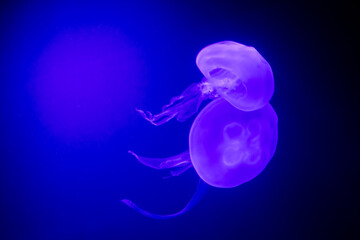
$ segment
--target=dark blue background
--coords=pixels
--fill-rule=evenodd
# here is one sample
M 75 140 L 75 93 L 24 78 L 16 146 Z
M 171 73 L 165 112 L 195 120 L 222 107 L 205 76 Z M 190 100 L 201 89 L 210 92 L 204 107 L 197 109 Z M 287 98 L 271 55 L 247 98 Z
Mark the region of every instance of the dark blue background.
M 19 1 L 0 4 L 0 118 L 0 239 L 8 240 L 19 239 L 221 239 L 354 239 L 359 236 L 359 199 L 355 197 L 359 190 L 357 176 L 359 171 L 358 92 L 354 84 L 359 80 L 359 39 L 355 37 L 359 29 L 359 10 L 352 2 L 317 4 L 251 1 L 113 1 L 86 2 L 70 1 L 54 1 L 47 3 Z M 193 119 L 183 123 L 172 121 L 162 127 L 155 127 L 142 119 L 133 111 L 127 111 L 128 122 L 109 135 L 89 138 L 64 139 L 54 136 L 41 122 L 28 89 L 28 82 L 31 77 L 29 70 L 44 48 L 58 33 L 67 29 L 98 25 L 119 28 L 135 43 L 144 55 L 146 74 L 139 87 L 144 92 L 137 101 L 123 102 L 130 108 L 139 107 L 156 111 L 193 82 L 200 81 L 201 75 L 195 64 L 195 56 L 201 48 L 216 41 L 232 40 L 256 47 L 272 66 L 275 78 L 275 93 L 271 102 L 279 117 L 279 140 L 275 156 L 263 173 L 250 182 L 233 189 L 212 189 L 195 208 L 183 216 L 169 220 L 153 220 L 142 216 L 120 203 L 120 198 L 130 198 L 145 208 L 160 213 L 169 213 L 179 210 L 192 195 L 197 183 L 197 174 L 192 170 L 177 178 L 162 180 L 164 174 L 141 165 L 126 153 L 128 149 L 149 156 L 167 156 L 187 150 L 189 128 Z

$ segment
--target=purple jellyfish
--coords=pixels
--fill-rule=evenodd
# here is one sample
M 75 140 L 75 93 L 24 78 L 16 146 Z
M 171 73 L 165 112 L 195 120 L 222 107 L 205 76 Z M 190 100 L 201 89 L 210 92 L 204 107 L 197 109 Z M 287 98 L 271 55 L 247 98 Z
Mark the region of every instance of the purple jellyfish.
M 123 202 L 144 215 L 154 218 L 163 219 L 170 218 L 184 213 L 196 204 L 205 192 L 207 184 L 214 187 L 225 188 L 229 188 L 238 186 L 256 177 L 266 166 L 273 156 L 275 152 L 277 141 L 278 121 L 276 113 L 269 103 L 264 106 L 264 107 L 254 111 L 243 111 L 234 107 L 222 97 L 211 102 L 199 113 L 191 127 L 189 139 L 189 150 L 176 156 L 165 158 L 148 158 L 140 156 L 130 151 L 136 158 L 140 162 L 147 166 L 157 169 L 170 169 L 172 176 L 177 176 L 193 166 L 201 179 L 197 190 L 191 201 L 187 205 L 184 209 L 177 213 L 169 215 L 159 215 L 148 212 L 140 208 L 129 200 L 124 199 Z
M 273 156 L 275 152 L 278 137 L 277 132 L 277 125 L 278 121 L 276 113 L 269 103 L 257 110 L 251 111 L 244 111 L 236 109 L 224 99 L 220 98 L 207 105 L 199 114 L 192 125 L 190 132 L 189 141 L 190 158 L 193 166 L 201 179 L 211 186 L 222 188 L 230 188 L 235 187 L 256 177 L 266 166 Z
M 274 110 L 268 102 L 273 94 L 274 86 L 272 72 L 269 65 L 254 48 L 228 41 L 213 44 L 201 50 L 196 59 L 197 65 L 206 77 L 202 83 L 192 85 L 180 96 L 173 99 L 170 104 L 164 107 L 162 113 L 155 115 L 138 110 L 143 117 L 155 125 L 160 125 L 175 117 L 180 121 L 184 120 L 196 112 L 203 99 L 219 97 L 204 107 L 195 119 L 190 130 L 189 139 L 189 150 L 178 155 L 167 158 L 146 158 L 129 151 L 138 161 L 147 166 L 157 169 L 169 169 L 171 176 L 178 176 L 193 166 L 200 178 L 197 190 L 187 205 L 179 212 L 168 215 L 162 215 L 151 213 L 139 207 L 127 198 L 121 201 L 145 216 L 158 219 L 168 219 L 184 213 L 189 210 L 202 198 L 209 186 L 221 188 L 230 188 L 238 186 L 254 178 L 261 173 L 273 156 L 276 148 L 278 135 L 278 119 Z
M 204 77 L 200 83 L 193 83 L 179 96 L 172 98 L 169 104 L 164 106 L 161 113 L 154 115 L 148 111 L 137 110 L 141 116 L 156 126 L 160 125 L 176 117 L 178 121 L 184 121 L 197 112 L 199 107 L 203 100 L 219 97 L 223 97 L 235 107 L 244 111 L 250 111 L 258 109 L 266 105 L 272 97 L 274 90 L 274 81 L 272 71 L 270 65 L 260 54 L 255 48 L 231 41 L 224 41 L 212 44 L 202 49 L 198 54 L 196 59 L 196 63 L 200 71 L 203 73 Z

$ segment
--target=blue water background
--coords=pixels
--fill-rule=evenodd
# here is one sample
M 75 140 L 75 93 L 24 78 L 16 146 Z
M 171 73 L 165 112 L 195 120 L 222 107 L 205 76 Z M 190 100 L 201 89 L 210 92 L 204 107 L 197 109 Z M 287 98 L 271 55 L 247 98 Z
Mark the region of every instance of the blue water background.
M 1 11 L 0 102 L 0 191 L 1 227 L 0 238 L 5 240 L 86 239 L 324 239 L 329 235 L 345 239 L 355 233 L 356 219 L 355 176 L 358 168 L 356 147 L 359 142 L 355 125 L 358 121 L 353 105 L 357 98 L 352 86 L 356 40 L 349 26 L 359 15 L 349 1 L 341 6 L 276 1 L 272 3 L 239 1 L 100 1 L 96 2 L 52 1 L 46 3 L 23 1 L 3 3 Z M 279 141 L 275 155 L 265 170 L 252 181 L 232 189 L 211 189 L 198 205 L 185 215 L 169 220 L 153 220 L 134 212 L 119 201 L 123 198 L 129 198 L 148 210 L 160 213 L 172 213 L 182 208 L 190 198 L 196 187 L 198 177 L 193 169 L 176 178 L 163 180 L 164 173 L 143 166 L 126 152 L 130 149 L 145 156 L 164 157 L 180 153 L 188 148 L 188 136 L 193 118 L 182 124 L 174 120 L 160 127 L 153 126 L 141 118 L 133 109 L 138 108 L 159 112 L 162 106 L 192 83 L 200 81 L 202 76 L 195 64 L 195 58 L 200 49 L 209 44 L 223 40 L 231 40 L 255 47 L 272 66 L 275 79 L 275 93 L 271 102 L 279 117 Z M 73 32 L 94 27 L 117 29 L 127 38 L 139 55 L 139 77 L 130 81 L 119 77 L 120 85 L 130 86 L 128 90 L 112 95 L 108 104 L 117 103 L 121 117 L 111 107 L 105 118 L 95 111 L 77 115 L 77 125 L 70 127 L 61 125 L 64 115 L 58 114 L 56 123 L 43 117 L 38 97 L 31 89 L 34 82 L 34 67 L 46 48 L 63 32 Z M 79 129 L 88 116 L 93 119 L 88 129 Z M 113 113 L 117 121 L 106 127 L 100 125 L 109 121 Z M 339 16 L 344 12 L 348 13 L 343 19 Z

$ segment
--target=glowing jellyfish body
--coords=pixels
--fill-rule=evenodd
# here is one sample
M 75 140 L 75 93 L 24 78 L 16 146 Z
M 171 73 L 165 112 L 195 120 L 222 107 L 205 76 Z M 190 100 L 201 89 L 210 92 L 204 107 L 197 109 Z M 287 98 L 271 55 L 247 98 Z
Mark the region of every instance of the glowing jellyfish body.
M 254 111 L 242 111 L 235 108 L 223 99 L 217 99 L 206 106 L 199 114 L 192 125 L 189 138 L 189 146 L 191 162 L 201 179 L 210 185 L 216 187 L 226 188 L 235 187 L 256 177 L 266 166 L 274 154 L 277 142 L 277 115 L 269 103 L 262 108 Z
M 169 169 L 171 176 L 177 176 L 193 166 L 200 177 L 199 185 L 194 195 L 187 205 L 179 212 L 168 215 L 162 215 L 151 213 L 139 207 L 128 199 L 121 200 L 127 205 L 145 216 L 160 219 L 165 219 L 174 217 L 184 213 L 190 209 L 199 201 L 206 191 L 208 186 L 223 188 L 229 188 L 238 186 L 254 178 L 264 169 L 275 153 L 278 134 L 278 122 L 276 113 L 268 102 L 272 96 L 274 89 L 274 81 L 270 66 L 265 60 L 254 48 L 230 41 L 225 41 L 210 45 L 201 50 L 197 56 L 196 63 L 200 70 L 205 76 L 201 83 L 191 85 L 179 96 L 173 98 L 169 104 L 164 106 L 162 113 L 155 115 L 141 110 L 137 110 L 145 119 L 157 126 L 162 124 L 175 117 L 180 121 L 184 121 L 196 112 L 203 100 L 217 98 L 206 106 L 195 119 L 190 131 L 189 140 L 189 150 L 178 155 L 167 158 L 149 158 L 140 156 L 130 151 L 140 163 L 155 169 Z
M 196 64 L 207 80 L 208 85 L 216 90 L 216 93 L 225 99 L 238 109 L 246 111 L 250 111 L 258 109 L 264 106 L 268 103 L 272 96 L 274 91 L 274 81 L 271 67 L 255 48 L 231 41 L 224 41 L 207 46 L 201 50 L 197 56 L 196 60 Z

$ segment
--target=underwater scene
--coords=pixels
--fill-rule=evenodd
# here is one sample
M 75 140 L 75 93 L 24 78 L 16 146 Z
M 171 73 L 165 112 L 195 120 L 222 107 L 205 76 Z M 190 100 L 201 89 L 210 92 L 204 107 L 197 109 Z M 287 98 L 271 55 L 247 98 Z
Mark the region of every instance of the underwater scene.
M 189 239 L 358 239 L 358 187 L 356 179 L 359 170 L 358 135 L 358 96 L 353 84 L 357 66 L 358 42 L 353 30 L 359 11 L 348 1 L 340 6 L 280 1 L 141 1 L 86 1 L 9 1 L 0 4 L 0 64 L 0 239 L 6 240 Z

